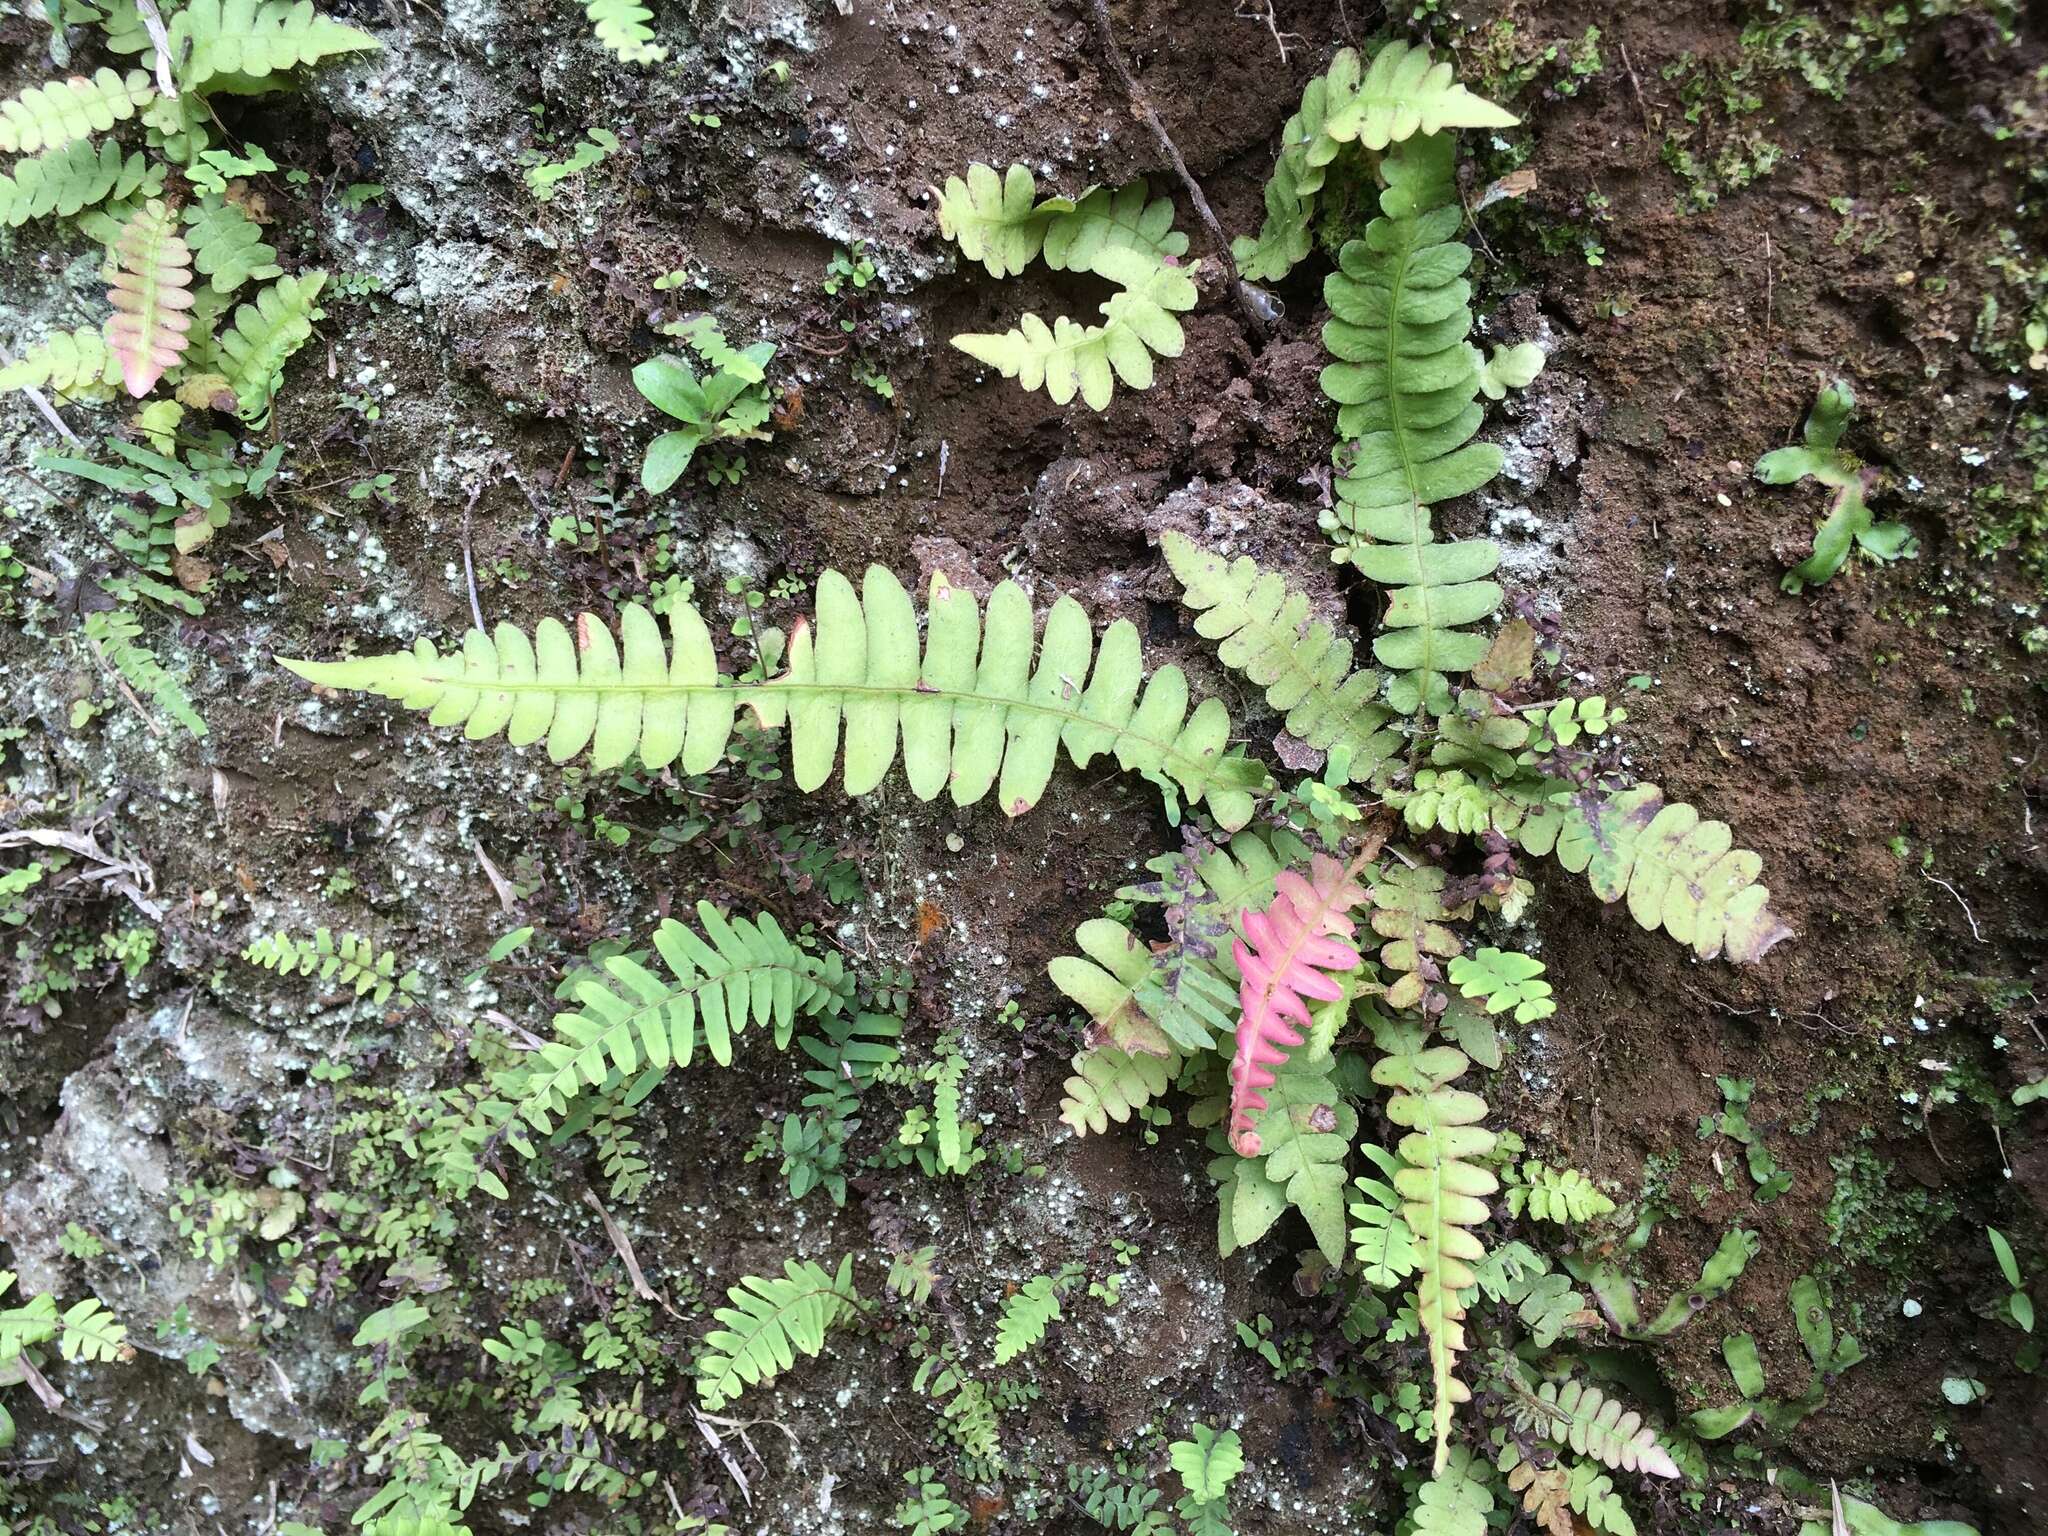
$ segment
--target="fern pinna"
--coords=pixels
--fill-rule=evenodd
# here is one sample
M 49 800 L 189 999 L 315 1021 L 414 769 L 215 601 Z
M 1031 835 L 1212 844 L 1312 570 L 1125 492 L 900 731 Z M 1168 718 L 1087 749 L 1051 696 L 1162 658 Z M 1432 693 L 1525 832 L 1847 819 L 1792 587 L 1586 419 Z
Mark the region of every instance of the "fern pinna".
M 1037 634 L 1029 598 L 1011 581 L 997 585 L 984 611 L 971 595 L 934 575 L 921 656 L 916 610 L 893 574 L 870 566 L 859 594 L 837 571 L 818 579 L 816 623 L 793 627 L 784 675 L 763 684 L 736 683 L 720 671 L 703 619 L 685 603 L 671 608 L 668 646 L 654 617 L 637 603 L 622 608 L 618 636 L 593 614 L 579 615 L 571 628 L 543 619 L 532 639 L 510 624 L 467 633 L 461 652 L 444 658 L 424 639 L 410 653 L 329 663 L 284 660 L 282 664 L 321 687 L 370 691 L 429 712 L 429 724 L 462 727 L 471 741 L 503 734 L 515 746 L 542 742 L 557 763 L 589 751 L 596 768 L 617 767 L 633 756 L 651 770 L 678 761 L 685 772 L 704 772 L 720 761 L 741 704 L 766 727 L 787 727 L 795 783 L 806 792 L 824 785 L 843 756 L 845 789 L 856 796 L 876 789 L 900 756 L 912 793 L 928 801 L 944 790 L 963 807 L 993 792 L 1006 815 L 1018 816 L 1038 802 L 1062 748 L 1079 768 L 1106 754 L 1233 827 L 1248 821 L 1265 770 L 1228 747 L 1232 727 L 1221 702 L 1205 698 L 1190 712 L 1187 679 L 1172 666 L 1145 677 L 1136 628 L 1119 619 L 1097 639 L 1079 603 L 1062 596 Z

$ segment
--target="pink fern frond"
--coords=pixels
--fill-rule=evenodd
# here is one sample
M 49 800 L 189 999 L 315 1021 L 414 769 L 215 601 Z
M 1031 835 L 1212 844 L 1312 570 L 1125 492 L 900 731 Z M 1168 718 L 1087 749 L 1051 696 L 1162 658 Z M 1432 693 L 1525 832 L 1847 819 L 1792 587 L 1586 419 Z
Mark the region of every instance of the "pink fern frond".
M 120 233 L 113 250 L 116 264 L 107 295 L 115 313 L 108 318 L 105 333 L 109 346 L 119 361 L 128 393 L 138 399 L 146 395 L 166 371 L 178 363 L 189 345 L 193 303 L 191 254 L 185 241 L 175 233 L 175 219 L 164 203 L 155 199 L 135 211 Z
M 1310 1017 L 1305 999 L 1329 1001 L 1343 996 L 1342 985 L 1330 974 L 1352 971 L 1361 964 L 1361 954 L 1347 941 L 1356 927 L 1346 912 L 1366 899 L 1366 891 L 1354 881 L 1364 857 L 1347 866 L 1318 853 L 1307 879 L 1290 870 L 1278 876 L 1276 898 L 1266 910 L 1243 912 L 1244 939 L 1234 942 L 1233 954 L 1240 973 L 1240 1016 L 1230 1077 L 1229 1137 L 1239 1156 L 1257 1157 L 1261 1149 L 1252 1114 L 1267 1107 L 1264 1089 L 1274 1084 L 1274 1070 L 1304 1040 Z

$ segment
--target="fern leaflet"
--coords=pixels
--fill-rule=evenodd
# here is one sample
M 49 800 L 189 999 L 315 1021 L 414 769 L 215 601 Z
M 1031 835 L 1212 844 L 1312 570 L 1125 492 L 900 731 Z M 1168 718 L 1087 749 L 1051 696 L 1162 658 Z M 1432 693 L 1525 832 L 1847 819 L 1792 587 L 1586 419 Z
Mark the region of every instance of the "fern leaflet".
M 1544 1381 L 1531 1393 L 1524 1390 L 1517 1397 L 1517 1419 L 1553 1442 L 1619 1470 L 1638 1471 L 1655 1477 L 1678 1478 L 1681 1469 L 1652 1429 L 1644 1424 L 1640 1415 L 1595 1388 L 1570 1379 L 1562 1384 Z
M 1072 1062 L 1074 1074 L 1065 1079 L 1060 1118 L 1078 1136 L 1104 1133 L 1110 1120 L 1125 1124 L 1133 1112 L 1163 1094 L 1180 1061 L 1177 1051 L 1167 1056 L 1144 1053 L 1132 1054 L 1107 1045 L 1078 1052 Z
M 1525 1210 L 1531 1220 L 1546 1221 L 1562 1226 L 1579 1226 L 1614 1211 L 1614 1202 L 1577 1169 L 1554 1169 L 1537 1160 L 1525 1161 L 1507 1192 L 1507 1203 L 1511 1213 L 1519 1217 Z
M 218 195 L 208 194 L 198 203 L 185 209 L 183 216 L 196 270 L 208 279 L 215 294 L 227 295 L 251 279 L 265 280 L 280 276 L 275 249 L 263 241 L 261 230 L 239 206 Z
M 729 918 L 702 900 L 695 909 L 704 937 L 671 918 L 661 922 L 651 941 L 674 979 L 666 979 L 628 955 L 615 955 L 570 979 L 567 993 L 580 1007 L 554 1016 L 555 1037 L 498 1080 L 496 1089 L 533 1128 L 546 1134 L 581 1092 L 639 1076 L 631 1102 L 648 1093 L 671 1066 L 689 1065 L 701 1030 L 707 1053 L 721 1067 L 732 1062 L 732 1037 L 753 1024 L 773 1025 L 778 1050 L 786 1047 L 799 1015 L 838 1014 L 852 989 L 838 954 L 815 957 L 787 937 L 770 915 Z
M 544 619 L 532 641 L 510 625 L 467 634 L 461 655 L 443 658 L 423 639 L 411 653 L 333 663 L 283 662 L 317 685 L 371 691 L 430 712 L 430 725 L 462 725 L 472 741 L 504 733 L 514 746 L 546 740 L 550 759 L 566 762 L 589 747 L 596 768 L 613 768 L 635 754 L 649 770 L 679 759 L 685 772 L 707 772 L 722 756 L 737 704 L 746 703 L 766 727 L 788 726 L 795 783 L 808 793 L 828 780 L 840 752 L 840 725 L 845 721 L 844 782 L 849 795 L 873 791 L 901 753 L 912 793 L 927 801 L 944 789 L 963 807 L 994 791 L 1007 815 L 1033 807 L 1049 779 L 1059 747 L 1081 768 L 1102 753 L 1209 808 L 1219 823 L 1235 828 L 1248 820 L 1264 769 L 1226 748 L 1231 725 L 1221 702 L 1206 699 L 1189 715 L 1187 682 L 1177 668 L 1162 668 L 1145 686 L 1137 632 L 1127 620 L 1110 625 L 1097 648 L 1081 606 L 1063 596 L 1048 614 L 1032 670 L 1034 616 L 1022 589 L 1005 581 L 991 595 L 985 621 L 972 597 L 934 575 L 922 663 L 914 607 L 891 573 L 870 566 L 860 597 L 843 575 L 827 570 L 818 581 L 816 630 L 800 620 L 791 633 L 786 674 L 768 683 L 737 685 L 720 673 L 702 619 L 684 603 L 671 608 L 672 659 L 652 615 L 635 603 L 621 610 L 620 643 L 595 615 L 581 615 L 573 631 Z
M 133 614 L 122 609 L 86 614 L 83 623 L 84 633 L 104 658 L 137 692 L 160 706 L 195 737 L 204 737 L 209 729 L 178 682 L 162 666 L 154 652 L 140 642 L 140 624 Z
M 1044 1336 L 1051 1322 L 1062 1318 L 1059 1289 L 1073 1277 L 1074 1269 L 1071 1265 L 1057 1274 L 1035 1276 L 1005 1300 L 999 1320 L 993 1359 L 998 1367 L 1006 1365 L 1036 1345 Z
M 242 951 L 243 960 L 284 975 L 317 976 L 321 981 L 336 980 L 379 1007 L 396 995 L 409 1006 L 421 1002 L 422 979 L 417 969 L 400 970 L 398 956 L 389 949 L 379 951 L 370 940 L 353 933 L 336 934 L 325 926 L 316 928 L 310 943 L 283 931 L 256 939 Z
M 1461 1445 L 1447 1452 L 1440 1447 L 1431 1480 L 1421 1485 L 1411 1515 L 1413 1536 L 1486 1536 L 1489 1515 L 1493 1508 L 1492 1494 L 1473 1456 Z
M 32 387 L 47 390 L 60 401 L 83 399 L 105 400 L 122 384 L 121 364 L 107 345 L 103 329 L 97 325 L 53 333 L 0 370 L 0 391 Z
M 231 326 L 217 338 L 215 363 L 237 401 L 242 419 L 259 427 L 269 419 L 270 404 L 282 382 L 282 371 L 289 358 L 311 337 L 313 323 L 324 315 L 315 302 L 326 280 L 326 273 L 317 271 L 297 277 L 284 277 L 258 293 L 254 301 L 238 307 Z
M 282 88 L 287 82 L 277 78 L 292 68 L 342 54 L 377 49 L 380 45 L 370 35 L 315 12 L 309 0 L 192 0 L 167 23 L 171 57 L 180 61 L 176 74 L 181 89 L 202 94 L 254 94 Z M 123 48 L 125 37 L 114 43 Z

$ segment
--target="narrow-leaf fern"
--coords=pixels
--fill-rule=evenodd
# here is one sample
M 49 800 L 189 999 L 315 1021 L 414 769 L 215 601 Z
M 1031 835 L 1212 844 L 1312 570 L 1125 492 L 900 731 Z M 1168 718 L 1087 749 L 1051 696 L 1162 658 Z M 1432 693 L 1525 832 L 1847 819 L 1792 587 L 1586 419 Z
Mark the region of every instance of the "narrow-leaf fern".
M 175 233 L 175 220 L 162 202 L 151 200 L 129 219 L 114 247 L 115 270 L 109 286 L 109 301 L 115 311 L 106 324 L 108 344 L 120 363 L 126 389 L 132 397 L 144 397 L 166 370 L 176 365 L 190 343 L 193 304 L 191 254 L 186 242 Z
M 713 1312 L 720 1326 L 707 1335 L 695 1361 L 698 1394 L 706 1410 L 717 1412 L 751 1385 L 762 1385 L 793 1365 L 797 1355 L 814 1356 L 821 1352 L 827 1332 L 836 1321 L 864 1305 L 852 1283 L 853 1256 L 847 1255 L 834 1275 L 810 1260 L 787 1260 L 782 1278 L 747 1276 L 727 1291 L 730 1304 Z
M 504 734 L 514 746 L 546 741 L 550 759 L 564 762 L 589 749 L 596 767 L 615 767 L 634 754 L 650 770 L 679 760 L 685 772 L 705 772 L 721 759 L 738 704 L 747 704 L 766 727 L 788 726 L 795 783 L 808 792 L 827 782 L 843 748 L 845 789 L 856 796 L 879 786 L 899 755 L 913 794 L 928 801 L 945 788 L 958 806 L 975 803 L 993 790 L 1009 816 L 1029 811 L 1044 790 L 1060 747 L 1081 768 L 1103 754 L 1208 807 L 1221 825 L 1247 822 L 1264 770 L 1227 747 L 1231 724 L 1221 702 L 1205 699 L 1189 714 L 1187 680 L 1171 666 L 1145 680 L 1136 628 L 1121 619 L 1105 630 L 1098 648 L 1079 604 L 1062 596 L 1047 617 L 1032 668 L 1034 617 L 1023 589 L 1004 581 L 992 593 L 985 616 L 972 597 L 935 574 L 921 660 L 916 611 L 893 574 L 870 566 L 861 595 L 836 571 L 819 577 L 816 627 L 800 621 L 792 630 L 785 675 L 763 685 L 735 684 L 720 672 L 702 619 L 686 603 L 671 608 L 672 656 L 652 615 L 635 603 L 621 610 L 620 639 L 592 614 L 578 616 L 573 630 L 544 619 L 532 640 L 510 625 L 468 632 L 461 654 L 443 658 L 423 639 L 412 652 L 333 663 L 282 663 L 319 686 L 372 691 L 429 712 L 431 725 L 463 725 L 470 740 Z
M 146 71 L 133 70 L 124 75 L 103 66 L 92 77 L 74 76 L 31 87 L 12 99 L 0 102 L 0 152 L 30 154 L 58 147 L 111 129 L 153 99 L 155 92 Z

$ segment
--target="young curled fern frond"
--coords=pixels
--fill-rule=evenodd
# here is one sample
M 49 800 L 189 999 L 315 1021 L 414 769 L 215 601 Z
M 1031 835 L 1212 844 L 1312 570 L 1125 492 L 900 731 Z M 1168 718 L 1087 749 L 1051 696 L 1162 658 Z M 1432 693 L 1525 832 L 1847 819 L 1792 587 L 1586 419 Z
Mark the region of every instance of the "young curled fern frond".
M 124 75 L 103 66 L 92 77 L 74 76 L 37 85 L 6 101 L 0 101 L 0 152 L 30 154 L 56 148 L 110 129 L 118 122 L 127 120 L 156 96 L 148 73 L 135 69 Z
M 1080 604 L 1064 596 L 1055 603 L 1036 642 L 1030 601 L 1013 582 L 998 585 L 984 614 L 971 596 L 935 574 L 920 658 L 917 613 L 893 574 L 870 566 L 860 594 L 836 571 L 818 581 L 816 623 L 793 626 L 785 675 L 765 684 L 736 684 L 719 672 L 703 620 L 684 603 L 671 609 L 672 655 L 653 616 L 635 603 L 622 609 L 618 637 L 592 614 L 577 617 L 573 629 L 544 619 L 531 640 L 510 625 L 468 632 L 461 654 L 443 658 L 424 639 L 409 653 L 332 663 L 282 662 L 318 686 L 374 692 L 428 712 L 430 725 L 461 725 L 472 741 L 504 733 L 513 746 L 542 742 L 557 763 L 590 751 L 596 768 L 616 767 L 635 754 L 651 770 L 679 760 L 685 772 L 705 772 L 720 760 L 739 704 L 751 707 L 764 727 L 788 727 L 794 781 L 806 793 L 826 783 L 843 751 L 845 789 L 856 796 L 877 788 L 900 755 L 912 793 L 928 801 L 944 789 L 963 807 L 994 791 L 1006 815 L 1022 815 L 1042 795 L 1061 747 L 1079 768 L 1103 754 L 1209 808 L 1219 824 L 1235 829 L 1249 820 L 1264 769 L 1227 747 L 1231 723 L 1220 701 L 1204 700 L 1191 712 L 1184 674 L 1170 666 L 1145 679 L 1136 628 L 1120 619 L 1096 641 Z
M 1490 1215 L 1485 1200 L 1499 1185 L 1480 1162 L 1492 1148 L 1495 1136 L 1481 1125 L 1488 1106 L 1478 1095 L 1451 1086 L 1470 1068 L 1471 1060 L 1453 1046 L 1427 1046 L 1422 1026 L 1410 1020 L 1374 1020 L 1374 1034 L 1383 1054 L 1371 1072 L 1375 1082 L 1390 1090 L 1387 1118 L 1408 1130 L 1395 1149 L 1402 1164 L 1391 1176 L 1415 1242 L 1417 1315 L 1427 1336 L 1435 1390 L 1436 1472 L 1445 1470 L 1454 1405 L 1470 1400 L 1470 1389 L 1455 1376 L 1456 1359 L 1467 1349 L 1459 1294 L 1477 1283 L 1474 1268 L 1486 1253 L 1474 1230 Z

